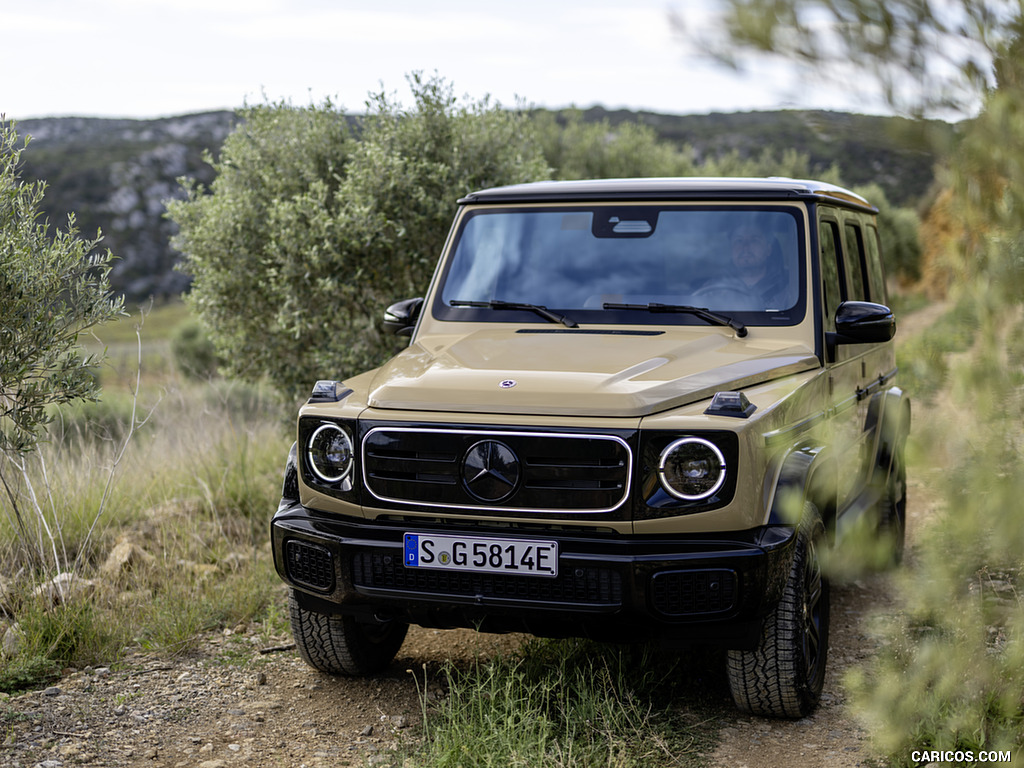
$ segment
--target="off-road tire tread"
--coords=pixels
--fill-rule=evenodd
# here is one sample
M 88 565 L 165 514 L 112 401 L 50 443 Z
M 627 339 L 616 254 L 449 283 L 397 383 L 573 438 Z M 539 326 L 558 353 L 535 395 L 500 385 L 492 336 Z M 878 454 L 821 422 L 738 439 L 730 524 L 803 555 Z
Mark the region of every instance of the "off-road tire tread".
M 822 537 L 823 529 L 815 509 L 811 523 L 806 521 L 798 535 L 796 549 L 782 598 L 777 606 L 766 618 L 758 647 L 751 651 L 730 650 L 727 654 L 727 674 L 734 701 L 741 710 L 756 715 L 794 719 L 807 716 L 817 705 L 820 698 L 823 670 L 813 686 L 809 685 L 801 647 L 802 623 L 802 590 L 804 559 L 807 555 L 808 536 Z M 820 652 L 827 655 L 828 641 L 828 618 L 826 612 Z M 827 612 L 828 590 L 827 580 L 823 586 Z
M 333 675 L 357 677 L 371 675 L 384 669 L 391 663 L 402 644 L 409 626 L 401 622 L 391 622 L 378 641 L 370 639 L 367 626 L 359 623 L 354 617 L 320 613 L 302 608 L 292 594 L 289 599 L 289 611 L 293 635 L 299 652 L 304 661 L 317 670 Z

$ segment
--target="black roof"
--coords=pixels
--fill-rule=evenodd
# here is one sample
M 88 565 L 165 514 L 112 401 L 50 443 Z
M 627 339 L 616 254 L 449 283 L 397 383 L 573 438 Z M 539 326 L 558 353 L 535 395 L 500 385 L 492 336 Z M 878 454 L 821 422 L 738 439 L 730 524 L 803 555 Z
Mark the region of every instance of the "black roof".
M 519 203 L 530 202 L 568 202 L 703 199 L 722 200 L 767 200 L 800 199 L 823 200 L 843 206 L 872 211 L 876 210 L 863 198 L 841 187 L 823 182 L 776 177 L 765 178 L 699 177 L 679 178 L 606 179 L 600 180 L 546 181 L 492 188 L 474 192 L 459 200 L 459 204 Z

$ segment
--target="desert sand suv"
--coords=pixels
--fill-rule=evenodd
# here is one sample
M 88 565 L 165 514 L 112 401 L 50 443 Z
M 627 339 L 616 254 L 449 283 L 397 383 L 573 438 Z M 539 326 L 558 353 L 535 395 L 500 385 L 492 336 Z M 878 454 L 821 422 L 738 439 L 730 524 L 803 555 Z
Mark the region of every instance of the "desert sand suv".
M 411 624 L 669 644 L 711 643 L 727 649 L 728 676 L 737 705 L 751 713 L 800 718 L 815 707 L 821 692 L 828 646 L 829 591 L 819 558 L 851 529 L 889 536 L 896 557 L 904 539 L 905 483 L 902 449 L 910 422 L 910 400 L 894 384 L 894 318 L 886 305 L 875 209 L 858 196 L 830 184 L 774 178 L 617 180 L 537 183 L 485 190 L 464 197 L 427 295 L 391 306 L 384 325 L 411 338 L 410 346 L 377 370 L 317 383 L 300 417 L 272 534 L 276 569 L 291 588 L 291 622 L 301 656 L 319 671 L 365 675 L 389 666 Z

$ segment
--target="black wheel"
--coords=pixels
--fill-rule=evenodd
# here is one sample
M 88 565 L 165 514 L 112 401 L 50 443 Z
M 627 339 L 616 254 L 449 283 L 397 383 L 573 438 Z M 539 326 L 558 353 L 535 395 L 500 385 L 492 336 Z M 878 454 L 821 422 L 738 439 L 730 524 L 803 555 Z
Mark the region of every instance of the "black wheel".
M 366 676 L 388 668 L 404 641 L 409 624 L 396 621 L 380 624 L 361 623 L 351 616 L 325 614 L 308 610 L 300 605 L 293 592 L 288 600 L 292 630 L 300 655 L 312 668 L 331 674 L 349 676 Z
M 878 507 L 878 534 L 889 546 L 889 561 L 891 565 L 897 565 L 902 562 L 905 546 L 906 508 L 907 491 L 905 466 L 901 455 L 897 455 L 887 481 L 886 491 Z
M 824 528 L 816 509 L 809 504 L 796 543 L 796 549 L 782 598 L 774 610 L 766 617 L 758 647 L 750 651 L 729 651 L 727 655 L 727 672 L 733 699 L 739 708 L 752 714 L 775 717 L 800 718 L 812 712 L 819 702 L 825 675 L 828 647 L 829 617 L 829 584 L 822 571 L 819 549 L 825 542 Z

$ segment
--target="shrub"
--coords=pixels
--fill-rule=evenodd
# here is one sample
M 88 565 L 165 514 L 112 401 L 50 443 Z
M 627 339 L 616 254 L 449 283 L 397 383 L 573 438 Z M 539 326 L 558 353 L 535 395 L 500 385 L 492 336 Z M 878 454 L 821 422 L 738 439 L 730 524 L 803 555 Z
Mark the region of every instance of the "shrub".
M 176 331 L 172 340 L 171 348 L 176 366 L 181 373 L 189 379 L 202 381 L 214 378 L 217 374 L 220 363 L 214 344 L 200 322 L 193 319 L 182 324 Z

